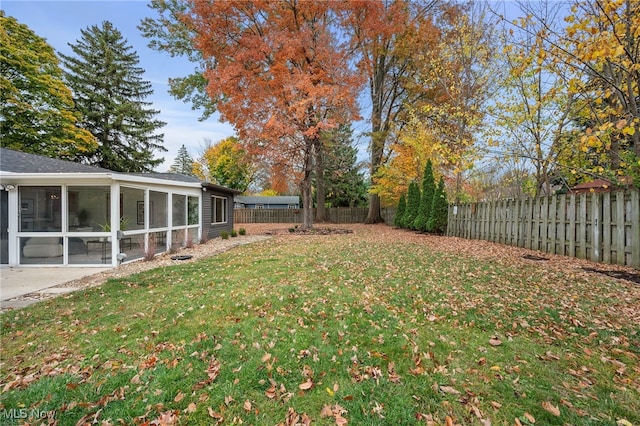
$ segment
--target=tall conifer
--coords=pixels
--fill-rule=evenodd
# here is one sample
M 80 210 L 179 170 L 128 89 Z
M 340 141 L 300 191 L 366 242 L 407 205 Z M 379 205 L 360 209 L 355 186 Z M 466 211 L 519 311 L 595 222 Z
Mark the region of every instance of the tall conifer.
M 422 184 L 422 193 L 418 213 L 413 224 L 413 228 L 418 231 L 427 231 L 429 220 L 431 217 L 431 211 L 433 202 L 433 198 L 435 190 L 435 182 L 433 174 L 432 164 L 431 160 L 428 160 L 425 167 Z
M 74 95 L 75 105 L 83 116 L 80 126 L 91 132 L 96 138 L 99 145 L 96 152 L 81 158 L 82 161 L 116 171 L 129 172 L 150 171 L 164 160 L 154 158 L 154 151 L 167 152 L 162 144 L 164 135 L 155 132 L 165 124 L 155 118 L 159 111 L 150 108 L 151 103 L 143 100 L 153 93 L 151 83 L 142 79 L 143 69 L 139 67 L 139 57 L 119 31 L 110 22 L 106 21 L 100 26 L 93 26 L 81 31 L 82 38 L 74 44 L 69 44 L 73 52 L 72 56 L 60 55 L 66 71 L 65 78 Z
M 415 182 L 411 182 L 408 189 L 407 202 L 405 212 L 403 216 L 403 227 L 407 229 L 414 229 L 413 225 L 419 209 L 421 196 L 420 191 L 419 185 Z
M 431 217 L 428 224 L 429 232 L 433 232 L 441 234 L 446 233 L 448 218 L 448 209 L 447 198 L 443 178 L 441 177 L 433 197 L 432 210 Z

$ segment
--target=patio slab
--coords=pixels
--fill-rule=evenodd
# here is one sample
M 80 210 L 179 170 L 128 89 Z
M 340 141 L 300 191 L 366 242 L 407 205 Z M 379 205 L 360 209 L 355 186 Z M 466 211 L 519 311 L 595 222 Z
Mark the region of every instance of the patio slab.
M 77 290 L 72 287 L 56 287 L 68 282 L 111 269 L 112 268 L 95 268 L 45 267 L 24 268 L 20 267 L 18 268 L 0 268 L 0 308 L 3 309 L 11 307 L 23 307 L 40 300 L 36 297 L 24 297 L 29 295 L 46 294 L 62 294 Z

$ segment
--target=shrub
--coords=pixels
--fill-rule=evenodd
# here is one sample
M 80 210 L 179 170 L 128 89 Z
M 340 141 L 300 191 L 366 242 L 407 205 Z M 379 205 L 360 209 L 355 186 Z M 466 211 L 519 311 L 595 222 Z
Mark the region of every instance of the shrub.
M 238 234 L 234 228 L 231 232 L 230 236 L 235 238 L 236 236 L 237 238 Z
M 222 231 L 220 235 L 220 237 L 224 240 L 228 239 L 229 237 L 229 233 L 226 231 Z
M 188 248 L 193 248 L 194 246 L 194 242 L 192 238 L 187 238 L 185 241 L 185 247 Z
M 413 228 L 418 231 L 430 231 L 428 224 L 430 223 L 434 195 L 436 187 L 433 173 L 431 160 L 428 160 L 425 168 L 422 185 L 422 194 L 418 211 L 418 213 L 413 223 Z
M 431 218 L 429 222 L 429 231 L 441 234 L 445 233 L 447 228 L 448 214 L 448 208 L 446 191 L 445 191 L 443 178 L 441 176 L 433 198 L 433 202 Z
M 148 241 L 146 247 L 144 245 L 144 239 L 141 240 L 141 244 L 144 248 L 144 252 L 143 259 L 146 261 L 150 261 L 154 259 L 157 246 L 156 240 L 154 234 L 150 234 L 148 238 Z
M 405 212 L 403 216 L 403 227 L 407 229 L 414 229 L 413 227 L 416 216 L 417 216 L 420 204 L 420 188 L 416 182 L 411 182 L 409 186 L 408 192 L 407 201 Z
M 240 233 L 238 234 L 242 236 L 246 235 L 246 231 L 245 228 L 240 228 L 238 232 Z

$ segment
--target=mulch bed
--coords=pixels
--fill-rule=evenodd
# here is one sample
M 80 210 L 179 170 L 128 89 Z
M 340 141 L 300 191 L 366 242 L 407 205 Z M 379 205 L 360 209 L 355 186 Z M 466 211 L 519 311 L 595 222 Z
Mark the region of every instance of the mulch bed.
M 289 233 L 297 235 L 329 235 L 350 234 L 354 233 L 352 229 L 335 228 L 321 227 L 316 227 L 306 230 L 297 228 L 293 228 L 289 229 Z
M 621 279 L 635 283 L 640 285 L 640 273 L 634 273 L 621 271 L 607 270 L 598 269 L 586 267 L 581 267 L 584 271 L 597 273 L 609 276 L 617 279 Z

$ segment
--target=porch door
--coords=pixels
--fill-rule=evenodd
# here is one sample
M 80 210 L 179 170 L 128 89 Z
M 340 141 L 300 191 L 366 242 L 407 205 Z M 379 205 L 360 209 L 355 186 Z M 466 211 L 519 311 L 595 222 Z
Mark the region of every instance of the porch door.
M 8 264 L 8 242 L 9 244 L 8 226 L 9 222 L 8 217 L 8 192 L 0 189 L 0 264 Z

